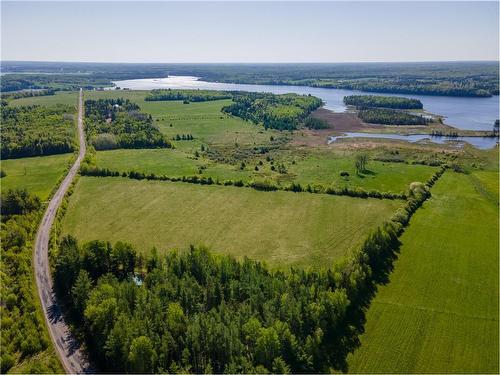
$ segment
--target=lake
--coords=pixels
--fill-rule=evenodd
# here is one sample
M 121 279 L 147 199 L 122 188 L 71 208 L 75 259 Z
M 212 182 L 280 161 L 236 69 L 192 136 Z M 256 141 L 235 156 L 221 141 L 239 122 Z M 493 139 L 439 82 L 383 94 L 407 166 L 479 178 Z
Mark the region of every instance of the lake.
M 326 108 L 336 112 L 343 112 L 347 109 L 343 102 L 344 96 L 365 94 L 391 96 L 401 96 L 419 99 L 423 104 L 425 110 L 431 113 L 440 115 L 445 117 L 445 123 L 459 129 L 470 130 L 492 130 L 494 121 L 499 118 L 499 97 L 481 98 L 416 95 L 378 93 L 369 93 L 353 90 L 318 88 L 306 86 L 268 85 L 238 84 L 200 81 L 197 77 L 187 76 L 169 76 L 168 78 L 140 79 L 117 81 L 113 82 L 116 86 L 133 90 L 170 89 L 199 89 L 228 91 L 237 90 L 255 92 L 268 92 L 276 94 L 290 93 L 305 94 L 310 94 L 323 100 Z
M 451 142 L 466 142 L 480 149 L 491 149 L 497 144 L 498 138 L 494 137 L 471 137 L 467 136 L 459 137 L 433 136 L 424 134 L 402 135 L 398 134 L 370 133 L 365 133 L 347 132 L 343 134 L 345 135 L 329 137 L 328 144 L 332 143 L 339 139 L 352 138 L 379 138 L 401 140 L 413 143 L 424 140 L 428 140 L 434 143 L 443 144 Z

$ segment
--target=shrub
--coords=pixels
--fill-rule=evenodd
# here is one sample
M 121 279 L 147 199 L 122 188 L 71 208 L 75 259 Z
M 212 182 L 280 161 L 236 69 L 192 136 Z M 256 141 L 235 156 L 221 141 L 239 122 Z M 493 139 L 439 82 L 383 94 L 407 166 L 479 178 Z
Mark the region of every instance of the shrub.
M 118 145 L 115 134 L 106 133 L 102 133 L 97 135 L 93 137 L 92 142 L 92 144 L 96 150 L 110 150 L 118 148 Z

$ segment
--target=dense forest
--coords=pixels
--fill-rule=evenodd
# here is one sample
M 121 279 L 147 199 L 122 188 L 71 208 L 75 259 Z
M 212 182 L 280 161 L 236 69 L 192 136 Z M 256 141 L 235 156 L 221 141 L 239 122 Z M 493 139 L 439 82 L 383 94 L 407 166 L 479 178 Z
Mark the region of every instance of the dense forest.
M 41 203 L 38 197 L 31 195 L 24 190 L 2 191 L 0 204 L 1 210 L 1 225 L 0 236 L 2 244 L 1 249 L 0 268 L 2 287 L 2 299 L 1 306 L 2 322 L 1 337 L 2 349 L 0 365 L 0 372 L 5 373 L 12 367 L 39 354 L 48 348 L 49 341 L 44 329 L 44 322 L 40 313 L 37 309 L 33 282 L 32 259 L 33 241 L 41 215 Z M 59 371 L 58 361 L 54 358 L 47 364 L 43 365 L 35 361 L 24 369 L 30 373 L 46 373 Z
M 266 129 L 271 128 L 281 130 L 290 130 L 297 129 L 301 123 L 310 113 L 322 105 L 321 99 L 308 95 L 286 94 L 278 95 L 267 93 L 232 92 L 234 104 L 221 108 L 223 112 L 233 115 L 252 122 L 256 124 L 262 124 Z
M 363 245 L 329 269 L 274 271 L 262 263 L 245 258 L 240 262 L 230 256 L 213 254 L 202 248 L 194 248 L 182 253 L 173 251 L 162 257 L 153 249 L 150 256 L 139 255 L 130 245 L 119 242 L 114 245 L 98 240 L 80 244 L 70 235 L 60 241 L 54 276 L 57 294 L 65 305 L 67 316 L 84 339 L 91 356 L 100 370 L 114 372 L 148 373 L 153 372 L 188 373 L 326 373 L 332 370 L 347 370 L 346 358 L 359 344 L 358 335 L 363 331 L 364 313 L 379 283 L 386 282 L 400 244 L 398 238 L 412 215 L 430 195 L 428 188 L 444 173 L 442 168 L 426 184 L 414 183 L 410 187 L 408 201 L 396 212 L 391 221 L 381 226 L 369 235 Z
M 128 99 L 119 98 L 113 99 L 85 100 L 85 119 L 87 136 L 91 144 L 98 150 L 102 150 L 120 148 L 158 148 L 171 147 L 171 143 L 165 138 L 154 124 L 151 115 L 141 112 L 138 105 L 129 101 Z
M 161 101 L 182 100 L 190 102 L 199 102 L 216 100 L 227 99 L 231 99 L 232 95 L 226 92 L 209 90 L 177 90 L 167 89 L 165 90 L 152 90 L 145 98 L 146 101 Z
M 359 118 L 363 121 L 367 123 L 389 125 L 424 125 L 428 124 L 429 120 L 422 116 L 418 115 L 411 114 L 406 112 L 392 109 L 378 108 L 364 108 L 366 109 L 359 110 L 357 114 Z
M 75 131 L 74 117 L 73 113 L 74 109 L 68 106 L 59 105 L 51 107 L 31 106 L 13 107 L 3 106 L 1 111 L 0 138 L 2 146 L 1 151 L 1 158 L 3 159 L 47 155 L 65 153 L 74 151 L 75 145 L 74 135 Z
M 499 95 L 499 70 L 497 62 L 450 62 L 428 63 L 364 63 L 352 64 L 348 63 L 326 64 L 146 64 L 56 63 L 52 62 L 3 62 L 2 71 L 8 73 L 27 73 L 37 71 L 52 74 L 9 74 L 2 76 L 2 91 L 8 91 L 32 88 L 52 88 L 73 89 L 79 85 L 85 87 L 99 87 L 112 84 L 113 80 L 166 77 L 170 75 L 183 75 L 196 76 L 206 81 L 257 84 L 265 84 L 298 85 L 333 88 L 355 89 L 371 92 L 389 92 L 394 93 L 459 96 L 484 96 Z
M 352 95 L 350 96 L 345 96 L 343 100 L 346 105 L 350 105 L 358 107 L 377 107 L 397 109 L 422 109 L 423 105 L 420 100 L 407 98 L 403 97 L 381 96 L 371 95 Z

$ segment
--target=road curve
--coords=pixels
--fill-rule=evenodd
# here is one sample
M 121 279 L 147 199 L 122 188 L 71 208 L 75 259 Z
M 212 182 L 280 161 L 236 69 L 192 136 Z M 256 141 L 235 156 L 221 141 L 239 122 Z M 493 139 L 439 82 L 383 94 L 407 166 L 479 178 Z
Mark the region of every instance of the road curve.
M 78 171 L 85 154 L 86 149 L 83 125 L 83 92 L 80 88 L 78 103 L 78 121 L 79 153 L 76 160 L 49 203 L 37 233 L 34 252 L 34 268 L 37 287 L 43 311 L 53 345 L 66 372 L 76 374 L 93 372 L 91 367 L 80 347 L 64 320 L 54 292 L 48 256 L 48 248 L 51 228 L 58 209 L 69 187 Z

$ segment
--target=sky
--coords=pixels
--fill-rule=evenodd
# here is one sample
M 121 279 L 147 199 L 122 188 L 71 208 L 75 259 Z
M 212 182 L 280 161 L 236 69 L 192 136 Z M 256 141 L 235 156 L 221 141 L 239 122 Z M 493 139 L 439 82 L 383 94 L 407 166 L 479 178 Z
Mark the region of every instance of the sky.
M 1 1 L 1 60 L 116 62 L 185 62 L 189 63 L 218 62 L 334 62 L 413 61 L 499 60 L 499 2 L 374 2 L 195 2 L 81 2 L 69 1 L 47 2 Z

